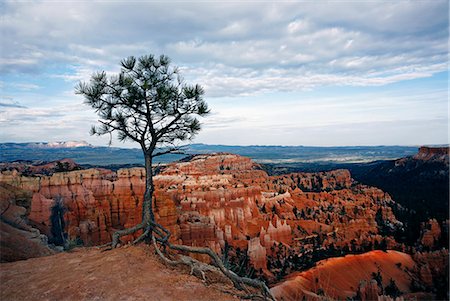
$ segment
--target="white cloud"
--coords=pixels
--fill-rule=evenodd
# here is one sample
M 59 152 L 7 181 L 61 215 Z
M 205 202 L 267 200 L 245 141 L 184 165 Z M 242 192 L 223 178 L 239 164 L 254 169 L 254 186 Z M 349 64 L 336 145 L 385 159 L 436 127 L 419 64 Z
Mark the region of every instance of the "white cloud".
M 179 2 L 138 2 L 102 1 L 56 2 L 46 1 L 26 2 L 6 1 L 2 6 L 0 71 L 2 75 L 2 94 L 8 94 L 41 115 L 37 116 L 26 110 L 23 115 L 28 121 L 22 125 L 33 134 L 40 128 L 59 135 L 69 132 L 54 130 L 52 126 L 70 126 L 63 119 L 76 114 L 78 124 L 69 133 L 85 134 L 86 120 L 93 121 L 85 113 L 68 112 L 61 116 L 65 103 L 80 103 L 82 99 L 52 91 L 59 84 L 66 90 L 72 89 L 75 82 L 88 79 L 94 71 L 118 72 L 120 60 L 130 55 L 155 54 L 167 53 L 179 67 L 188 81 L 197 82 L 205 87 L 207 98 L 233 97 L 241 99 L 239 108 L 243 108 L 249 96 L 277 93 L 293 93 L 337 87 L 364 87 L 383 86 L 408 80 L 429 78 L 438 73 L 448 71 L 448 1 L 400 1 L 379 3 L 370 1 L 330 1 L 325 4 L 308 1 L 275 3 L 262 1 L 226 2 L 219 1 Z M 248 117 L 249 112 L 228 112 L 225 105 L 223 111 L 206 122 L 205 128 L 220 132 L 222 122 L 230 132 L 234 124 L 245 120 L 258 121 Z M 308 114 L 322 122 L 314 126 L 328 126 L 329 116 L 321 114 L 316 103 Z M 2 112 L 1 119 L 10 121 L 21 116 L 9 109 Z M 282 129 L 290 128 L 289 124 L 271 132 L 274 140 Z M 342 114 L 356 122 L 358 117 L 344 110 Z M 378 119 L 372 122 L 392 122 L 384 120 L 385 115 L 378 111 Z M 23 78 L 40 78 L 39 82 L 27 81 Z M 266 121 L 269 126 L 276 124 L 273 120 Z M 379 94 L 370 96 L 381 101 Z M 399 107 L 387 107 L 392 112 Z M 56 121 L 44 120 L 53 116 Z M 56 111 L 48 110 L 56 104 Z M 425 118 L 432 119 L 432 111 Z M 263 111 L 257 111 L 261 116 L 265 116 Z M 245 126 L 254 127 L 250 121 Z M 289 115 L 289 111 L 279 113 Z
M 362 75 L 355 72 L 351 73 L 324 73 L 312 72 L 303 68 L 286 70 L 281 68 L 276 68 L 268 69 L 257 72 L 250 68 L 233 68 L 223 65 L 217 65 L 211 68 L 207 67 L 186 70 L 190 75 L 204 86 L 209 97 L 236 96 L 242 96 L 260 94 L 270 92 L 281 91 L 286 92 L 308 90 L 316 87 L 325 86 L 380 86 L 405 80 L 430 77 L 435 73 L 445 71 L 448 66 L 444 63 L 425 66 L 420 64 L 407 66 L 393 66 L 391 69 L 379 71 L 371 71 L 378 69 L 373 68 Z M 348 62 L 334 62 L 334 64 L 344 64 L 343 68 L 348 68 L 344 65 Z M 366 57 L 360 64 L 369 61 Z M 375 57 L 370 60 L 376 62 Z
M 215 114 L 212 118 L 224 126 L 216 126 L 213 121 L 212 126 L 206 121 L 197 141 L 206 143 L 229 144 L 271 144 L 294 145 L 364 145 L 399 144 L 410 145 L 435 143 L 445 143 L 447 138 L 446 89 L 433 91 L 422 92 L 413 88 L 410 95 L 406 95 L 396 92 L 386 92 L 375 95 L 371 93 L 361 93 L 350 95 L 339 95 L 323 97 L 299 95 L 273 102 L 254 97 L 247 103 L 239 105 L 239 99 L 223 101 L 212 102 Z
M 70 137 L 76 140 L 84 140 L 95 141 L 95 145 L 101 143 L 104 139 L 89 138 L 89 133 L 90 125 L 96 123 L 97 119 L 94 113 L 86 110 L 79 104 L 70 105 L 64 104 L 59 106 L 53 106 L 52 108 L 40 107 L 26 108 L 28 107 L 4 107 L 0 106 L 0 127 L 5 130 L 0 131 L 0 141 L 20 141 L 24 142 L 33 141 L 51 141 L 66 140 Z
M 430 3 L 402 1 L 380 5 L 371 2 L 357 3 L 332 2 L 322 5 L 309 2 L 299 3 L 231 3 L 209 2 L 195 3 L 171 2 L 167 3 L 135 2 L 126 5 L 119 2 L 93 2 L 59 3 L 45 2 L 31 3 L 6 2 L 1 24 L 5 48 L 0 63 L 2 71 L 38 72 L 53 64 L 72 64 L 92 71 L 102 68 L 108 68 L 130 54 L 167 53 L 178 64 L 192 69 L 223 65 L 227 67 L 216 71 L 224 72 L 242 68 L 250 68 L 260 74 L 268 74 L 267 69 L 278 68 L 286 73 L 280 74 L 279 81 L 292 75 L 290 69 L 303 69 L 309 74 L 321 75 L 326 74 L 335 75 L 350 72 L 357 77 L 364 76 L 373 69 L 382 68 L 385 72 L 411 61 L 423 66 L 445 62 L 447 50 L 448 19 L 445 1 L 434 1 Z M 400 57 L 405 60 L 392 63 L 387 63 Z
M 31 83 L 17 82 L 11 82 L 13 83 L 9 83 L 9 86 L 22 91 L 27 91 L 39 89 L 40 87 L 39 85 Z

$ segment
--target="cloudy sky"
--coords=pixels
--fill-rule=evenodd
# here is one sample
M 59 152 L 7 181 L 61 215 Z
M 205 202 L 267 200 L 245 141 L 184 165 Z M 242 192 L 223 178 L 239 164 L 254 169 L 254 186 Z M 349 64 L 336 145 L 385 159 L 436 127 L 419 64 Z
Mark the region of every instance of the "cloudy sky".
M 398 145 L 440 144 L 448 142 L 448 40 L 449 36 L 448 1 L 401 1 L 308 1 L 304 2 L 222 1 L 126 1 L 4 1 L 0 3 L 0 142 L 85 140 L 95 145 L 105 145 L 109 139 L 89 136 L 89 127 L 98 120 L 92 110 L 84 104 L 82 97 L 74 95 L 74 87 L 79 80 L 87 80 L 94 71 L 118 72 L 121 58 L 133 55 L 166 54 L 180 67 L 186 80 L 203 85 L 212 114 L 202 120 L 204 128 L 193 142 L 214 144 L 247 145 Z M 116 142 L 114 146 L 135 146 Z

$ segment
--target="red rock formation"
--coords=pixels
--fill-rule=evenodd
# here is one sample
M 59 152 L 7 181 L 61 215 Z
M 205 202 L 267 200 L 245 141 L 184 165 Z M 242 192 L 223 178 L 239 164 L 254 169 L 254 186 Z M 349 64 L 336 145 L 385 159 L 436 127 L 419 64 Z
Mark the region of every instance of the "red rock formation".
M 292 231 L 291 226 L 287 225 L 287 221 L 282 221 L 277 218 L 274 226 L 270 220 L 267 230 L 263 227 L 261 228 L 260 235 L 260 241 L 267 249 L 275 243 L 279 243 L 280 242 L 285 244 L 290 245 L 292 241 Z
M 410 255 L 395 251 L 381 252 L 383 251 L 373 251 L 359 255 L 348 255 L 344 257 L 333 258 L 319 262 L 316 267 L 303 272 L 295 273 L 291 274 L 286 280 L 271 288 L 272 292 L 277 299 L 290 300 L 319 300 L 322 295 L 330 299 L 344 300 L 349 297 L 355 297 L 357 290 L 362 291 L 365 300 L 375 300 L 375 288 L 372 282 L 373 277 L 372 273 L 380 272 L 384 288 L 392 278 L 402 292 L 409 292 L 410 286 L 410 278 L 407 272 L 415 267 L 415 263 Z M 367 285 L 361 290 L 360 282 L 364 281 L 370 285 Z
M 448 250 L 444 249 L 438 251 L 428 252 L 420 252 L 416 253 L 413 257 L 417 264 L 415 271 L 419 276 L 420 280 L 429 288 L 433 288 L 435 280 L 436 281 L 444 280 L 448 272 L 449 264 L 449 255 Z
M 94 245 L 109 241 L 112 231 L 118 228 L 133 226 L 140 221 L 140 205 L 144 190 L 143 169 L 134 169 L 120 170 L 116 173 L 106 170 L 90 169 L 63 173 L 56 173 L 50 176 L 23 177 L 14 172 L 3 172 L 0 178 L 0 182 L 7 182 L 17 187 L 33 192 L 31 211 L 29 218 L 43 233 L 50 235 L 51 224 L 50 220 L 51 210 L 57 198 L 61 198 L 67 209 L 65 216 L 69 238 L 81 237 L 86 245 Z
M 430 219 L 428 222 L 423 224 L 422 227 L 422 231 L 421 235 L 420 242 L 422 245 L 430 248 L 434 247 L 435 243 L 437 242 L 441 235 L 441 228 L 439 224 L 436 219 Z
M 353 181 L 348 170 L 341 169 L 326 172 L 308 173 L 293 173 L 291 174 L 273 177 L 276 184 L 282 183 L 281 184 L 283 190 L 286 186 L 294 188 L 297 187 L 304 191 L 328 191 L 345 188 L 350 188 Z
M 361 281 L 361 282 L 358 288 L 357 295 L 361 301 L 378 301 L 378 298 L 380 289 L 376 281 L 377 280 L 372 280 L 368 282 L 366 281 Z
M 11 186 L 4 183 L 0 183 L 0 212 L 1 216 L 0 223 L 0 262 L 6 262 L 26 259 L 48 255 L 55 253 L 47 245 L 47 237 L 40 234 L 39 230 L 32 227 L 27 223 L 27 217 L 30 211 L 31 199 L 31 193 Z
M 248 158 L 227 154 L 194 156 L 189 161 L 170 164 L 155 177 L 154 211 L 157 221 L 170 230 L 174 241 L 188 245 L 210 247 L 220 254 L 226 247 L 230 262 L 248 264 L 242 269 L 257 275 L 262 275 L 272 283 L 288 275 L 287 280 L 271 289 L 276 295 L 294 299 L 320 300 L 324 296 L 343 299 L 359 294 L 362 300 L 372 300 L 377 292 L 372 280 L 372 273 L 380 270 L 383 276 L 383 285 L 392 277 L 403 292 L 408 293 L 411 282 L 405 268 L 415 273 L 421 283 L 431 286 L 438 277 L 442 277 L 442 267 L 448 266 L 448 254 L 416 253 L 413 262 L 410 256 L 403 253 L 390 251 L 386 253 L 377 251 L 355 256 L 349 256 L 322 261 L 315 268 L 289 275 L 293 271 L 303 269 L 319 259 L 311 254 L 325 254 L 322 258 L 350 252 L 366 252 L 376 248 L 402 248 L 392 237 L 380 235 L 379 228 L 386 227 L 394 229 L 403 225 L 396 219 L 391 207 L 395 204 L 388 194 L 379 189 L 355 183 L 346 169 L 317 173 L 296 173 L 280 176 L 269 176 Z M 109 242 L 115 230 L 130 227 L 140 222 L 145 175 L 142 168 L 129 168 L 114 172 L 102 169 L 81 170 L 44 175 L 24 176 L 14 169 L 0 173 L 0 183 L 13 186 L 18 191 L 28 191 L 31 205 L 9 209 L 8 218 L 29 215 L 29 220 L 44 233 L 50 235 L 52 208 L 60 198 L 66 208 L 64 218 L 69 239 L 81 238 L 86 246 Z M 424 245 L 434 242 L 440 231 L 431 220 L 421 239 Z M 2 224 L 2 245 L 5 232 L 13 233 Z M 14 204 L 20 206 L 20 197 Z M 134 238 L 129 236 L 124 241 Z
M 267 256 L 266 247 L 262 246 L 258 237 L 257 237 L 250 239 L 248 242 L 248 250 L 247 252 L 249 257 L 255 269 L 266 269 L 267 263 Z
M 70 171 L 80 169 L 82 168 L 71 159 L 66 158 L 66 159 L 59 160 L 46 163 L 38 163 L 36 164 L 24 162 L 10 162 L 0 163 L 0 171 L 16 170 L 23 174 L 29 174 L 27 175 L 38 174 L 51 174 L 55 172 Z
M 275 260 L 279 251 L 299 255 L 310 253 L 319 248 L 363 248 L 370 250 L 377 244 L 396 245 L 395 241 L 381 237 L 378 232 L 376 216 L 379 211 L 383 220 L 394 226 L 398 223 L 389 206 L 393 201 L 382 190 L 362 185 L 354 185 L 349 172 L 344 170 L 316 173 L 301 173 L 270 177 L 248 158 L 230 154 L 197 155 L 188 161 L 170 164 L 154 178 L 155 187 L 154 206 L 157 220 L 172 232 L 171 239 L 189 245 L 210 247 L 220 253 L 226 242 L 233 249 L 246 250 L 255 267 L 266 270 L 266 264 L 261 255 L 265 252 L 268 259 Z M 65 214 L 66 230 L 70 239 L 81 238 L 86 246 L 110 242 L 112 233 L 117 229 L 132 226 L 140 222 L 142 198 L 144 191 L 144 169 L 132 168 L 114 172 L 101 169 L 92 169 L 60 173 L 44 176 L 25 177 L 14 171 L 1 172 L 0 181 L 34 192 L 30 220 L 34 222 L 43 233 L 50 234 L 51 224 L 50 219 L 51 209 L 57 198 L 61 198 L 67 210 Z M 282 261 L 285 265 L 290 262 Z
M 419 148 L 419 149 L 417 154 L 411 157 L 402 158 L 395 161 L 395 167 L 401 167 L 405 166 L 409 169 L 413 166 L 421 165 L 421 164 L 430 162 L 441 163 L 448 166 L 449 164 L 449 147 L 427 147 L 423 146 Z
M 449 163 L 449 147 L 427 147 L 423 146 L 419 148 L 418 154 L 416 154 L 413 158 L 415 159 L 427 161 L 440 161 L 444 162 Z

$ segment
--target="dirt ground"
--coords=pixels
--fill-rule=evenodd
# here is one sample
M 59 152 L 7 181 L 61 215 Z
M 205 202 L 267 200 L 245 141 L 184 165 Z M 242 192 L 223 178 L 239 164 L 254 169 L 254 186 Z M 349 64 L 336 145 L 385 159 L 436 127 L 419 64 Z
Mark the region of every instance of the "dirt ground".
M 149 246 L 127 246 L 118 249 L 102 252 L 95 248 L 84 248 L 55 255 L 8 263 L 0 263 L 0 279 L 1 301 L 18 300 L 22 301 L 29 300 L 237 300 L 237 298 L 219 290 L 230 287 L 217 284 L 207 286 L 200 280 L 194 276 L 190 275 L 187 269 L 169 267 L 162 263 Z

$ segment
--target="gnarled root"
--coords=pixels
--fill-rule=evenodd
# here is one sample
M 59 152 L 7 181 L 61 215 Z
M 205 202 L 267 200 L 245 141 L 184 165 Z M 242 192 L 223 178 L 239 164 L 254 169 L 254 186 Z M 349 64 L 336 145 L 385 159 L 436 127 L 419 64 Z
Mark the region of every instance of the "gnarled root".
M 189 256 L 178 255 L 178 260 L 174 260 L 170 259 L 162 253 L 158 246 L 157 242 L 154 236 L 152 238 L 153 244 L 157 254 L 162 258 L 164 262 L 170 265 L 175 266 L 175 265 L 182 264 L 190 267 L 190 274 L 199 277 L 206 283 L 208 282 L 206 276 L 209 274 L 222 275 L 221 281 L 228 279 L 224 277 L 220 270 L 217 268 L 208 264 L 201 262 Z
M 122 230 L 119 230 L 113 233 L 112 238 L 111 246 L 112 248 L 116 248 L 120 242 L 120 237 L 132 234 L 138 231 L 143 229 L 145 227 L 145 223 L 141 223 L 133 227 Z
M 224 275 L 231 280 L 233 284 L 237 289 L 245 291 L 247 293 L 246 297 L 252 299 L 275 300 L 266 284 L 260 280 L 237 276 L 237 274 L 225 267 L 222 261 L 215 252 L 208 248 L 194 247 L 182 245 L 177 245 L 169 243 L 166 237 L 161 238 L 153 236 L 152 239 L 155 249 L 159 256 L 167 263 L 171 265 L 183 264 L 191 267 L 191 275 L 195 272 L 199 272 L 205 282 L 205 271 L 220 271 Z M 180 260 L 173 260 L 168 258 L 162 253 L 157 244 L 157 242 L 173 250 L 186 252 L 190 253 L 205 254 L 209 256 L 217 267 L 212 266 L 198 261 L 188 256 L 179 255 Z M 257 295 L 251 294 L 246 285 L 260 290 L 261 295 Z M 163 234 L 157 228 L 154 234 Z M 164 227 L 155 224 L 156 228 Z
M 110 246 L 114 249 L 118 245 L 122 236 L 128 235 L 140 230 L 145 229 L 142 235 L 133 241 L 133 245 L 151 236 L 156 253 L 168 264 L 173 265 L 183 264 L 191 267 L 191 274 L 200 275 L 203 281 L 206 281 L 206 273 L 216 273 L 220 272 L 228 278 L 238 290 L 245 291 L 246 295 L 239 296 L 242 298 L 252 299 L 275 300 L 266 284 L 262 281 L 245 277 L 241 277 L 225 267 L 222 261 L 216 253 L 209 248 L 195 247 L 183 245 L 171 244 L 169 240 L 171 233 L 160 224 L 151 221 L 148 223 L 142 223 L 128 229 L 117 231 L 113 234 L 113 238 Z M 168 248 L 172 250 L 190 253 L 205 254 L 211 258 L 215 266 L 203 263 L 190 257 L 179 254 L 177 260 L 173 260 L 167 257 L 159 248 L 158 244 L 164 247 L 164 249 Z M 261 294 L 252 294 L 248 288 L 249 286 L 259 290 Z
M 132 242 L 133 245 L 138 243 L 147 238 L 149 234 L 151 229 L 149 228 L 147 228 L 139 237 Z

